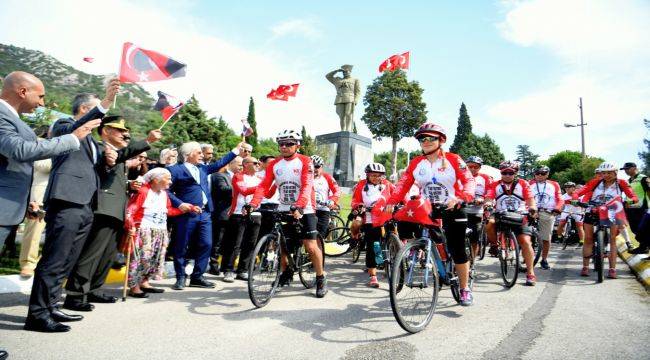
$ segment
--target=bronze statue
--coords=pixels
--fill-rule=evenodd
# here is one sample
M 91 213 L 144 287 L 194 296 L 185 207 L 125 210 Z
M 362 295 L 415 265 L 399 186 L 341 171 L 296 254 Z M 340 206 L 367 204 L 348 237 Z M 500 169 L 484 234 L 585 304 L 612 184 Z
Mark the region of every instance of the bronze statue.
M 334 103 L 336 106 L 336 111 L 339 116 L 340 120 L 341 131 L 353 132 L 354 108 L 358 102 L 361 94 L 360 84 L 359 80 L 351 77 L 352 65 L 344 65 L 339 69 L 337 69 L 326 74 L 326 78 L 335 86 L 337 93 Z M 343 77 L 335 77 L 334 75 L 339 72 L 343 73 Z

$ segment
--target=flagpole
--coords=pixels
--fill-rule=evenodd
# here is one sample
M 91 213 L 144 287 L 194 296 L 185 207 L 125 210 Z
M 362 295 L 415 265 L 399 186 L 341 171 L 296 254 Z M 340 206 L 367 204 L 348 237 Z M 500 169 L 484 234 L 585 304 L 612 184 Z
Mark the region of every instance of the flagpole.
M 118 69 L 118 75 L 117 73 L 118 80 L 118 82 L 121 75 L 122 65 L 122 58 L 124 54 L 124 44 L 123 46 L 123 52 L 121 56 L 120 57 Z M 113 101 L 113 109 L 117 108 L 116 107 L 117 101 L 117 96 L 118 92 L 116 92 Z

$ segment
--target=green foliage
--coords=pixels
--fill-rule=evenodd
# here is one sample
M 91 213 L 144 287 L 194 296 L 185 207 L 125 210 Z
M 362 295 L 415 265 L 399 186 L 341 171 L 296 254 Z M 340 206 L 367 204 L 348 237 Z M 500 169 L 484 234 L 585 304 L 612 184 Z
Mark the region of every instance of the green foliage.
M 465 104 L 461 103 L 458 120 L 457 131 L 453 142 L 450 148 L 450 151 L 460 155 L 465 146 L 473 140 L 472 135 L 473 135 L 471 122 Z M 464 159 L 466 157 L 461 155 Z
M 247 119 L 247 120 L 249 124 L 253 130 L 253 134 L 251 135 L 246 138 L 246 142 L 250 144 L 254 147 L 258 146 L 258 141 L 256 124 L 255 115 L 255 106 L 254 101 L 252 97 L 250 97 L 249 104 Z
M 644 144 L 646 148 L 645 151 L 643 151 L 638 153 L 639 158 L 642 160 L 642 171 L 647 174 L 649 174 L 650 172 L 650 139 L 646 138 L 644 140 Z M 646 119 L 643 120 L 646 131 L 650 129 L 650 120 Z
M 413 151 L 409 153 L 403 149 L 399 148 L 397 152 L 396 168 L 398 172 L 400 169 L 404 169 L 407 167 L 409 159 L 412 159 L 422 153 L 419 151 Z M 374 154 L 374 161 L 382 164 L 386 167 L 387 171 L 387 177 L 390 177 L 393 173 L 393 172 L 390 166 L 392 157 L 390 152 L 381 152 L 383 153 Z
M 277 142 L 272 138 L 265 138 L 258 141 L 258 145 L 254 147 L 253 152 L 253 156 L 259 159 L 263 155 L 270 155 L 275 156 L 279 155 L 279 152 Z
M 602 158 L 586 156 L 584 159 L 580 152 L 570 151 L 563 151 L 553 155 L 546 161 L 546 165 L 551 169 L 550 177 L 562 184 L 569 181 L 585 184 L 589 179 L 593 178 L 595 168 L 604 161 Z
M 301 131 L 301 135 L 303 139 L 301 144 L 300 153 L 309 156 L 315 154 L 316 150 L 314 139 L 308 134 L 304 125 L 303 124 Z
M 496 167 L 500 162 L 504 160 L 504 156 L 499 147 L 489 135 L 479 136 L 472 133 L 472 127 L 469 115 L 465 104 L 462 102 L 459 113 L 457 132 L 452 145 L 450 151 L 459 155 L 465 160 L 470 156 L 479 156 L 483 159 L 485 164 Z
M 518 161 L 520 165 L 519 174 L 521 177 L 529 179 L 533 177 L 534 169 L 539 165 L 538 161 L 539 155 L 533 153 L 528 145 L 518 145 L 516 153 L 517 155 L 516 161 Z
M 392 139 L 392 156 L 390 169 L 395 173 L 397 158 L 397 142 L 405 136 L 411 136 L 420 125 L 426 121 L 426 105 L 422 100 L 423 90 L 417 81 L 409 82 L 405 73 L 401 70 L 385 72 L 374 80 L 368 87 L 364 98 L 365 112 L 361 119 L 368 127 L 374 138 L 380 140 L 382 136 Z
M 550 173 L 551 175 L 565 171 L 573 167 L 577 164 L 582 160 L 582 156 L 581 152 L 567 150 L 565 151 L 559 152 L 549 157 L 545 164 L 550 168 Z

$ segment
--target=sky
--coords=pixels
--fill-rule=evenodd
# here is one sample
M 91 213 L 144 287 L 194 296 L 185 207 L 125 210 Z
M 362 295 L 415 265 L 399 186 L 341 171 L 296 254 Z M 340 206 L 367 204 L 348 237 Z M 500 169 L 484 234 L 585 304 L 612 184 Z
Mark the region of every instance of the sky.
M 344 64 L 354 64 L 353 76 L 359 78 L 364 90 L 378 75 L 378 65 L 390 55 L 411 51 L 410 80 L 418 81 L 424 92 L 428 120 L 446 127 L 450 143 L 454 137 L 460 104 L 465 102 L 476 134 L 489 134 L 500 146 L 507 158 L 514 158 L 517 144 L 526 144 L 543 159 L 561 150 L 580 150 L 580 128 L 564 128 L 563 123 L 580 123 L 578 101 L 583 98 L 587 154 L 615 162 L 636 161 L 647 133 L 642 121 L 650 115 L 650 2 L 641 0 L 503 1 L 411 1 L 398 4 L 386 1 L 269 2 L 175 1 L 55 1 L 2 0 L 0 42 L 43 51 L 70 65 L 93 74 L 117 73 L 122 44 L 128 41 L 166 54 L 187 64 L 186 78 L 140 84 L 153 93 L 160 90 L 180 98 L 189 98 L 193 93 L 210 116 L 223 116 L 235 130 L 240 128 L 239 120 L 247 114 L 249 97 L 254 97 L 259 136 L 272 137 L 282 129 L 306 127 L 311 136 L 339 131 L 339 121 L 333 104 L 335 89 L 323 76 Z M 287 102 L 266 100 L 266 93 L 280 84 L 301 83 L 298 96 Z M 360 120 L 364 110 L 361 102 L 354 111 L 360 135 L 372 136 Z M 373 152 L 389 151 L 390 140 L 373 141 Z M 400 141 L 399 146 L 412 151 L 418 144 L 411 138 Z M 96 58 L 92 65 L 81 60 L 87 56 Z

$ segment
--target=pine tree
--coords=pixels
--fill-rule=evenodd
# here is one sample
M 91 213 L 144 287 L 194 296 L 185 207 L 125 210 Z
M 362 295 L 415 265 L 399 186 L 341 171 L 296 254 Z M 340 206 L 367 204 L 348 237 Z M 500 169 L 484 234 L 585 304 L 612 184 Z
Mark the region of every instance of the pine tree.
M 528 178 L 532 178 L 534 171 L 535 167 L 537 167 L 539 163 L 538 162 L 539 155 L 533 153 L 528 145 L 518 145 L 516 152 L 517 156 L 516 161 L 518 161 L 520 165 L 519 173 L 521 177 Z
M 403 70 L 385 72 L 374 80 L 368 87 L 364 97 L 365 113 L 362 117 L 362 121 L 367 125 L 374 138 L 379 140 L 383 137 L 391 138 L 392 144 L 390 173 L 395 173 L 397 165 L 397 142 L 405 136 L 411 136 L 416 129 L 426 120 L 426 105 L 422 100 L 423 90 L 417 81 L 409 82 Z
M 309 156 L 313 155 L 315 152 L 315 146 L 313 138 L 306 132 L 306 128 L 303 124 L 301 131 L 301 135 L 303 139 L 301 144 L 300 153 L 304 155 Z
M 256 124 L 255 115 L 255 106 L 254 101 L 252 97 L 250 97 L 247 119 L 247 120 L 249 124 L 253 130 L 253 134 L 247 137 L 246 141 L 254 147 L 258 146 L 258 141 Z
M 462 103 L 459 111 L 459 115 L 456 135 L 455 136 L 454 141 L 449 150 L 454 153 L 460 154 L 463 147 L 470 142 L 472 133 L 472 127 L 469 115 L 468 114 L 467 109 L 464 103 Z
M 638 153 L 638 155 L 641 159 L 643 162 L 643 172 L 647 174 L 650 172 L 650 139 L 646 138 L 644 140 L 644 145 L 646 146 L 646 150 Z M 646 119 L 644 119 L 644 124 L 646 128 L 646 130 L 650 130 L 650 120 Z

